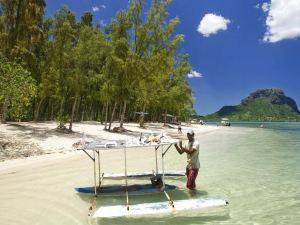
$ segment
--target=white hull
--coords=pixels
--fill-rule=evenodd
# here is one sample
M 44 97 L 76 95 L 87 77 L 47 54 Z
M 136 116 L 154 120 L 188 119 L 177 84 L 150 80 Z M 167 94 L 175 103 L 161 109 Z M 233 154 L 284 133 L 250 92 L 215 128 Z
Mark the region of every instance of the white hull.
M 149 177 L 150 177 L 154 175 L 154 173 L 152 172 L 131 172 L 133 173 L 128 173 L 127 176 L 129 178 Z M 118 179 L 126 177 L 124 173 L 104 173 L 104 178 L 113 179 Z M 181 176 L 185 176 L 185 171 L 165 171 L 164 174 L 164 176 L 171 177 Z M 159 171 L 158 175 L 162 175 L 161 171 L 160 173 Z
M 123 205 L 111 206 L 101 207 L 94 213 L 93 218 L 109 218 L 133 216 L 147 216 L 162 214 L 167 214 L 174 213 L 178 211 L 191 210 L 221 206 L 224 206 L 228 204 L 226 200 L 218 198 L 198 198 L 200 199 L 182 200 L 174 201 L 174 208 L 170 206 L 169 202 L 147 203 L 134 205 L 130 205 L 127 211 L 127 206 Z

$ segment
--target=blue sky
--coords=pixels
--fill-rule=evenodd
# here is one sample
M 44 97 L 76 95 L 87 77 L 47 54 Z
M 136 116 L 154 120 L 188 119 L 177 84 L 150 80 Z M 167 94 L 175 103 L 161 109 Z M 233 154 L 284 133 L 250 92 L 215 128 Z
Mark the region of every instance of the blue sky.
M 285 94 L 295 99 L 300 104 L 300 24 L 300 0 L 267 0 L 263 1 L 253 0 L 173 0 L 169 9 L 170 17 L 178 16 L 181 22 L 175 32 L 184 34 L 185 40 L 179 51 L 188 53 L 193 70 L 202 75 L 202 77 L 187 78 L 193 90 L 195 98 L 195 110 L 202 115 L 215 112 L 225 105 L 234 105 L 239 104 L 241 99 L 247 96 L 251 92 L 259 88 L 266 88 L 277 87 L 283 89 Z M 81 12 L 92 11 L 94 15 L 94 22 L 108 24 L 117 11 L 127 8 L 128 0 L 47 0 L 46 15 L 51 17 L 58 8 L 65 4 L 80 18 Z M 202 27 L 198 29 L 201 21 Z

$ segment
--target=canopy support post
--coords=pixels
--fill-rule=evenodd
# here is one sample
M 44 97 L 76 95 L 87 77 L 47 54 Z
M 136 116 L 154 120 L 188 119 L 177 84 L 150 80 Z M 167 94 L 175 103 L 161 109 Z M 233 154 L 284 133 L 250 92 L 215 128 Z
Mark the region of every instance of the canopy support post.
M 173 200 L 172 200 L 168 194 L 165 189 L 165 182 L 164 175 L 165 177 L 164 162 L 164 156 L 171 146 L 171 145 L 169 146 L 165 152 L 164 153 L 163 145 L 161 146 L 162 158 L 162 177 L 163 187 L 163 191 L 169 202 L 170 206 L 172 206 L 173 209 L 175 207 L 174 204 Z
M 96 198 L 97 196 L 97 186 L 96 182 L 97 184 L 96 179 L 96 164 L 95 155 L 95 151 L 93 151 L 93 156 L 94 160 L 93 158 L 93 163 L 94 167 L 93 165 L 94 171 L 94 192 Z
M 158 174 L 158 164 L 157 151 L 159 148 L 159 146 L 156 146 L 155 148 L 155 152 L 156 166 L 156 174 Z
M 164 153 L 163 155 L 164 152 L 163 145 L 161 146 L 162 158 L 162 178 L 163 186 L 163 190 L 165 190 L 165 180 L 164 177 L 165 179 L 164 175 L 165 171 L 164 170 Z
M 129 200 L 128 191 L 128 187 L 127 172 L 127 156 L 126 151 L 126 147 L 125 145 L 124 150 L 125 166 L 125 177 L 126 193 L 126 201 L 127 211 L 129 211 Z
M 98 157 L 98 169 L 99 183 L 99 187 L 100 189 L 102 178 L 101 180 L 101 175 L 100 160 L 100 150 L 98 150 L 97 152 L 96 150 Z

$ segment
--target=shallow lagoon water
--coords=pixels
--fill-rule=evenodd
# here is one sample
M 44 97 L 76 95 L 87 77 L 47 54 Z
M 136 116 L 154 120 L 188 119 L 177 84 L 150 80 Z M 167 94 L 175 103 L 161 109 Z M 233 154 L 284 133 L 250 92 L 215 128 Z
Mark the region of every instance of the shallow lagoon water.
M 83 154 L 72 156 L 66 154 L 63 160 L 42 161 L 30 167 L 16 170 L 0 175 L 0 222 L 5 225 L 26 224 L 62 224 L 66 225 L 83 224 L 221 224 L 265 224 L 300 224 L 300 123 L 274 123 L 266 124 L 264 129 L 257 128 L 256 124 L 250 124 L 236 124 L 232 127 L 222 127 L 218 131 L 198 137 L 200 142 L 200 150 L 201 168 L 197 182 L 198 191 L 190 194 L 185 188 L 185 178 L 168 178 L 166 183 L 178 185 L 178 189 L 169 193 L 173 199 L 183 199 L 199 197 L 222 197 L 229 201 L 230 205 L 225 207 L 178 213 L 173 215 L 137 218 L 128 218 L 97 220 L 90 219 L 87 215 L 92 197 L 78 195 L 72 190 L 76 186 L 90 186 L 93 180 L 92 165 L 91 161 Z M 152 149 L 128 151 L 128 161 L 129 171 L 148 171 L 155 168 L 154 153 Z M 122 172 L 124 166 L 123 153 L 116 151 L 102 153 L 103 172 Z M 172 148 L 166 156 L 166 170 L 182 170 L 185 166 L 185 156 L 179 154 Z M 130 196 L 130 204 L 167 200 L 162 193 L 152 195 L 136 196 Z M 97 197 L 97 206 L 125 204 L 125 196 L 113 197 Z M 149 180 L 129 180 L 129 184 L 149 182 Z M 104 180 L 104 184 L 119 183 L 124 181 L 115 181 Z

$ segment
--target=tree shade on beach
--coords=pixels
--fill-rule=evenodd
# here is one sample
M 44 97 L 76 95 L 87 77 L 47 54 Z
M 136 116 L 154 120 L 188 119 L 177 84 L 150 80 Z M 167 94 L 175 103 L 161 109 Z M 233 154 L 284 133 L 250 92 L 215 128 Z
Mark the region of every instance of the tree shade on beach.
M 3 121 L 24 119 L 37 121 L 44 120 L 58 120 L 59 127 L 63 128 L 67 122 L 71 131 L 73 121 L 92 120 L 98 120 L 105 124 L 105 128 L 110 130 L 112 121 L 119 120 L 121 129 L 124 121 L 136 120 L 134 112 L 140 111 L 143 118 L 145 112 L 149 112 L 148 120 L 155 121 L 162 120 L 162 114 L 172 113 L 182 120 L 187 119 L 193 112 L 193 102 L 192 91 L 185 77 L 190 72 L 191 68 L 187 54 L 179 54 L 178 47 L 184 39 L 183 35 L 175 35 L 174 31 L 179 22 L 179 18 L 168 19 L 167 10 L 172 1 L 163 1 L 153 0 L 151 7 L 145 15 L 144 0 L 130 0 L 127 10 L 119 11 L 107 26 L 93 23 L 93 16 L 91 12 L 86 12 L 81 15 L 80 21 L 76 21 L 76 16 L 66 5 L 59 9 L 52 18 L 44 18 L 45 0 L 16 0 L 12 1 L 0 0 L 0 42 L 1 66 L 8 62 L 18 68 L 18 75 L 23 74 L 24 82 L 15 83 L 11 90 L 27 90 L 26 100 L 22 100 L 18 103 L 6 98 L 5 92 L 0 92 L 0 104 Z M 3 78 L 0 84 L 2 89 L 8 87 Z M 0 75 L 4 77 L 9 75 L 1 70 Z M 14 111 L 18 106 L 18 116 Z

